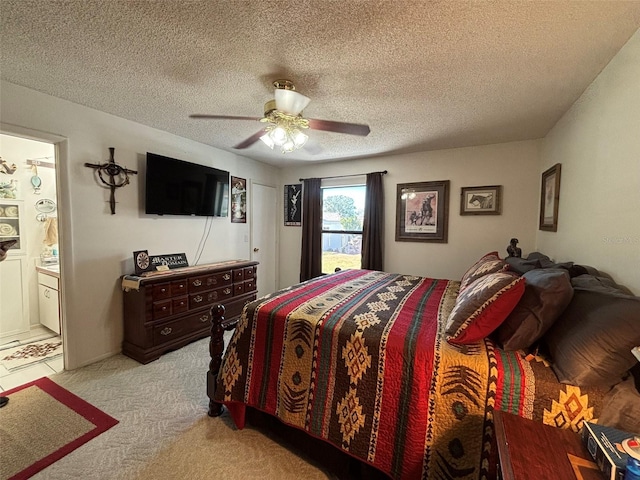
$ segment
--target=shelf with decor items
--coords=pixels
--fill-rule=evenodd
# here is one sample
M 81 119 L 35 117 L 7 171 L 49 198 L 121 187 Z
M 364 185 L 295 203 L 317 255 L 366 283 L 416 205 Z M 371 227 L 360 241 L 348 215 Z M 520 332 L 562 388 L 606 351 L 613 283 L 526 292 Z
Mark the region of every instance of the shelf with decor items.
M 18 242 L 7 251 L 9 255 L 25 254 L 26 247 L 22 233 L 23 231 L 22 218 L 24 210 L 24 201 L 13 199 L 0 199 L 0 241 L 15 240 Z
M 211 327 L 211 305 L 223 302 L 226 308 L 226 322 L 229 327 L 237 321 L 245 304 L 257 299 L 256 274 L 258 262 L 252 261 L 234 260 L 223 262 L 156 272 L 148 272 L 138 276 L 127 275 L 122 278 L 124 313 L 124 332 L 123 353 L 142 363 L 153 361 L 168 351 L 177 349 L 195 340 L 209 336 Z

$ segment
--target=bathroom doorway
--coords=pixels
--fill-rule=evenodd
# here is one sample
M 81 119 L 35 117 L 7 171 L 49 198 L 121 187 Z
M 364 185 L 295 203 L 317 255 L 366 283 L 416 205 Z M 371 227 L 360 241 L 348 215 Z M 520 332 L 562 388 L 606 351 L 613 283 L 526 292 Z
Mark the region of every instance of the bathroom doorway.
M 17 240 L 8 251 L 7 259 L 0 264 L 0 390 L 5 390 L 60 371 L 64 369 L 60 260 L 62 255 L 59 247 L 58 222 L 57 154 L 55 144 L 49 141 L 0 132 L 0 240 Z

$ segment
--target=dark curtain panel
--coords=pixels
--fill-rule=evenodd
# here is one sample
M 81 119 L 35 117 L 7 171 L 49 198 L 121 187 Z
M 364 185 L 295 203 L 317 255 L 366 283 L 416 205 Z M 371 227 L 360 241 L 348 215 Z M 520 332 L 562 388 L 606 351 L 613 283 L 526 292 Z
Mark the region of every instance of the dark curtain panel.
M 362 246 L 362 263 L 361 267 L 365 269 L 383 271 L 383 247 L 384 225 L 384 212 L 383 173 L 379 172 L 367 174 Z
M 321 275 L 322 249 L 322 204 L 321 179 L 317 178 L 312 178 L 303 180 L 302 230 L 302 248 L 300 274 L 300 281 L 304 281 Z

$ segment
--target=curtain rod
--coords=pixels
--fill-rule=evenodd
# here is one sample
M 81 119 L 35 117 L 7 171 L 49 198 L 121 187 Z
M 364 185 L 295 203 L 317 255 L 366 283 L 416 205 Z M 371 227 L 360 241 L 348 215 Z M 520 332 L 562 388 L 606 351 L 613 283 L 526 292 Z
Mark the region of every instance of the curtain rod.
M 326 177 L 321 177 L 321 179 L 332 179 L 339 178 L 352 177 L 366 175 L 368 174 L 351 174 L 349 175 L 332 176 Z M 377 173 L 386 174 L 389 172 L 386 170 L 382 171 L 374 172 L 369 172 L 372 173 Z M 299 181 L 303 181 L 308 179 L 300 178 Z

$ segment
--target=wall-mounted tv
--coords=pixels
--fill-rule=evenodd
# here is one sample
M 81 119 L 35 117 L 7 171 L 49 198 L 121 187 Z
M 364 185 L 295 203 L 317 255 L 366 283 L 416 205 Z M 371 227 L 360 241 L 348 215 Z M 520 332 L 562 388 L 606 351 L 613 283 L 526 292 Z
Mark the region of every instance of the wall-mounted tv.
M 146 167 L 146 180 L 145 213 L 163 215 L 227 216 L 229 200 L 229 172 L 222 170 L 147 152 Z

